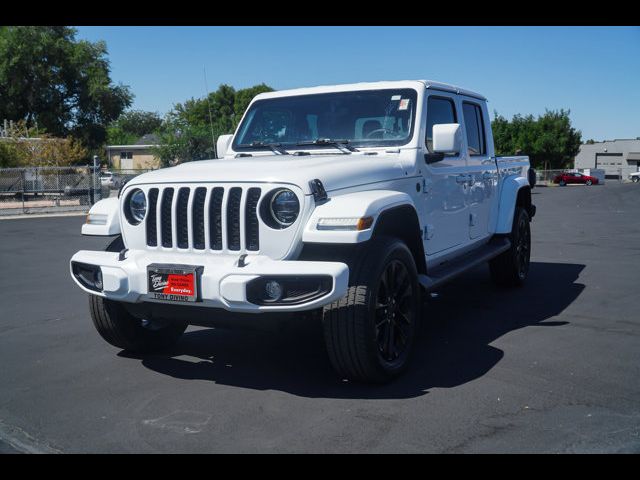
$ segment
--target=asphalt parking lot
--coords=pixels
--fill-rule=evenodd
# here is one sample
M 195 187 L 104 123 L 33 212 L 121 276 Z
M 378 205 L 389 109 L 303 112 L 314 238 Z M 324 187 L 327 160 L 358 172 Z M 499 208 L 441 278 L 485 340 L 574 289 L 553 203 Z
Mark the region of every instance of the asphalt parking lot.
M 542 452 L 640 452 L 640 223 L 638 217 L 640 186 L 610 182 L 603 186 L 534 189 L 534 202 L 539 209 L 532 225 L 534 239 L 530 277 L 524 289 L 500 290 L 491 285 L 486 267 L 477 268 L 441 290 L 430 302 L 410 372 L 387 386 L 363 386 L 340 381 L 329 366 L 319 326 L 308 322 L 277 333 L 190 328 L 174 350 L 166 354 L 141 357 L 129 356 L 101 340 L 90 321 L 86 296 L 70 280 L 67 261 L 76 250 L 104 247 L 106 240 L 80 236 L 81 217 L 0 220 L 0 452 Z

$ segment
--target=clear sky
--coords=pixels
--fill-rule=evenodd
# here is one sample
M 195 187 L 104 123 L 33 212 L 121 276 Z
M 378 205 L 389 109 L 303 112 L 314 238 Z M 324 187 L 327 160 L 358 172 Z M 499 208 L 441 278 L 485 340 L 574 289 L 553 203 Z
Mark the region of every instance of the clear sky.
M 204 67 L 210 92 L 224 82 L 238 89 L 264 82 L 276 89 L 366 81 L 410 79 L 430 79 L 458 85 L 481 93 L 489 99 L 489 108 L 509 118 L 515 113 L 540 115 L 546 109 L 570 109 L 574 126 L 582 131 L 583 139 L 640 138 L 640 27 L 149 27 L 78 27 L 80 39 L 107 41 L 113 80 L 130 86 L 135 96 L 133 108 L 165 113 L 176 103 L 205 95 Z

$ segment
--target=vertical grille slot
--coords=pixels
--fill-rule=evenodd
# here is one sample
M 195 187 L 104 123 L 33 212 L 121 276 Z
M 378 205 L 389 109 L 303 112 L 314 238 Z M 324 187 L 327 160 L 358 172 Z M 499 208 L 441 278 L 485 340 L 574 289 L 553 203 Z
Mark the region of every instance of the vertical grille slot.
M 174 192 L 174 188 L 168 188 L 163 191 L 161 206 L 161 234 L 162 246 L 166 248 L 171 248 L 173 245 L 172 230 L 172 221 L 171 217 L 172 209 L 172 204 Z
M 195 190 L 192 214 L 193 221 L 192 226 L 193 230 L 192 234 L 193 238 L 193 244 L 195 249 L 203 250 L 205 247 L 204 206 L 207 191 L 205 187 L 199 187 Z
M 229 192 L 229 197 L 227 205 L 227 242 L 229 250 L 240 250 L 241 243 L 240 232 L 240 205 L 242 194 L 242 188 L 238 187 L 232 187 Z
M 212 192 L 209 203 L 210 225 L 209 229 L 210 231 L 210 248 L 213 250 L 222 250 L 222 204 L 224 193 L 224 187 L 215 187 Z
M 190 188 L 185 187 L 178 189 L 178 195 L 176 212 L 177 232 L 177 247 L 185 249 L 189 247 L 188 235 L 188 203 L 190 191 Z
M 156 212 L 158 193 L 158 188 L 153 188 L 149 190 L 148 195 L 149 203 L 147 213 L 146 223 L 146 227 L 147 245 L 153 247 L 157 246 L 157 217 Z
M 260 188 L 253 187 L 248 190 L 245 211 L 245 232 L 246 238 L 245 238 L 247 250 L 255 251 L 259 250 L 259 226 L 257 214 L 257 205 L 261 192 Z

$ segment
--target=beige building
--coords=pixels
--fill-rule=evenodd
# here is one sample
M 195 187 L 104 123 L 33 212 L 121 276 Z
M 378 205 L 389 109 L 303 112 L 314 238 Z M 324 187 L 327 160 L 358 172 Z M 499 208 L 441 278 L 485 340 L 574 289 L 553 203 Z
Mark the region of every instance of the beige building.
M 141 137 L 134 145 L 108 145 L 106 151 L 109 168 L 123 170 L 156 169 L 160 167 L 160 161 L 153 153 L 152 149 L 159 145 L 158 138 L 152 134 L 148 134 Z

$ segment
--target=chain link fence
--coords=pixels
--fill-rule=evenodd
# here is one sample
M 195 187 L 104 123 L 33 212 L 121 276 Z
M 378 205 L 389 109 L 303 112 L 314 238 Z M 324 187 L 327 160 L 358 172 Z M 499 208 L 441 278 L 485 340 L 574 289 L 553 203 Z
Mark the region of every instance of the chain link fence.
M 46 213 L 76 211 L 86 212 L 96 202 L 104 198 L 117 195 L 118 190 L 132 178 L 148 170 L 109 171 L 105 172 L 90 166 L 74 167 L 44 167 L 0 168 L 0 216 L 36 213 Z
M 548 186 L 553 185 L 554 178 L 562 173 L 568 171 L 565 169 L 559 169 L 557 170 L 536 170 L 536 186 Z

